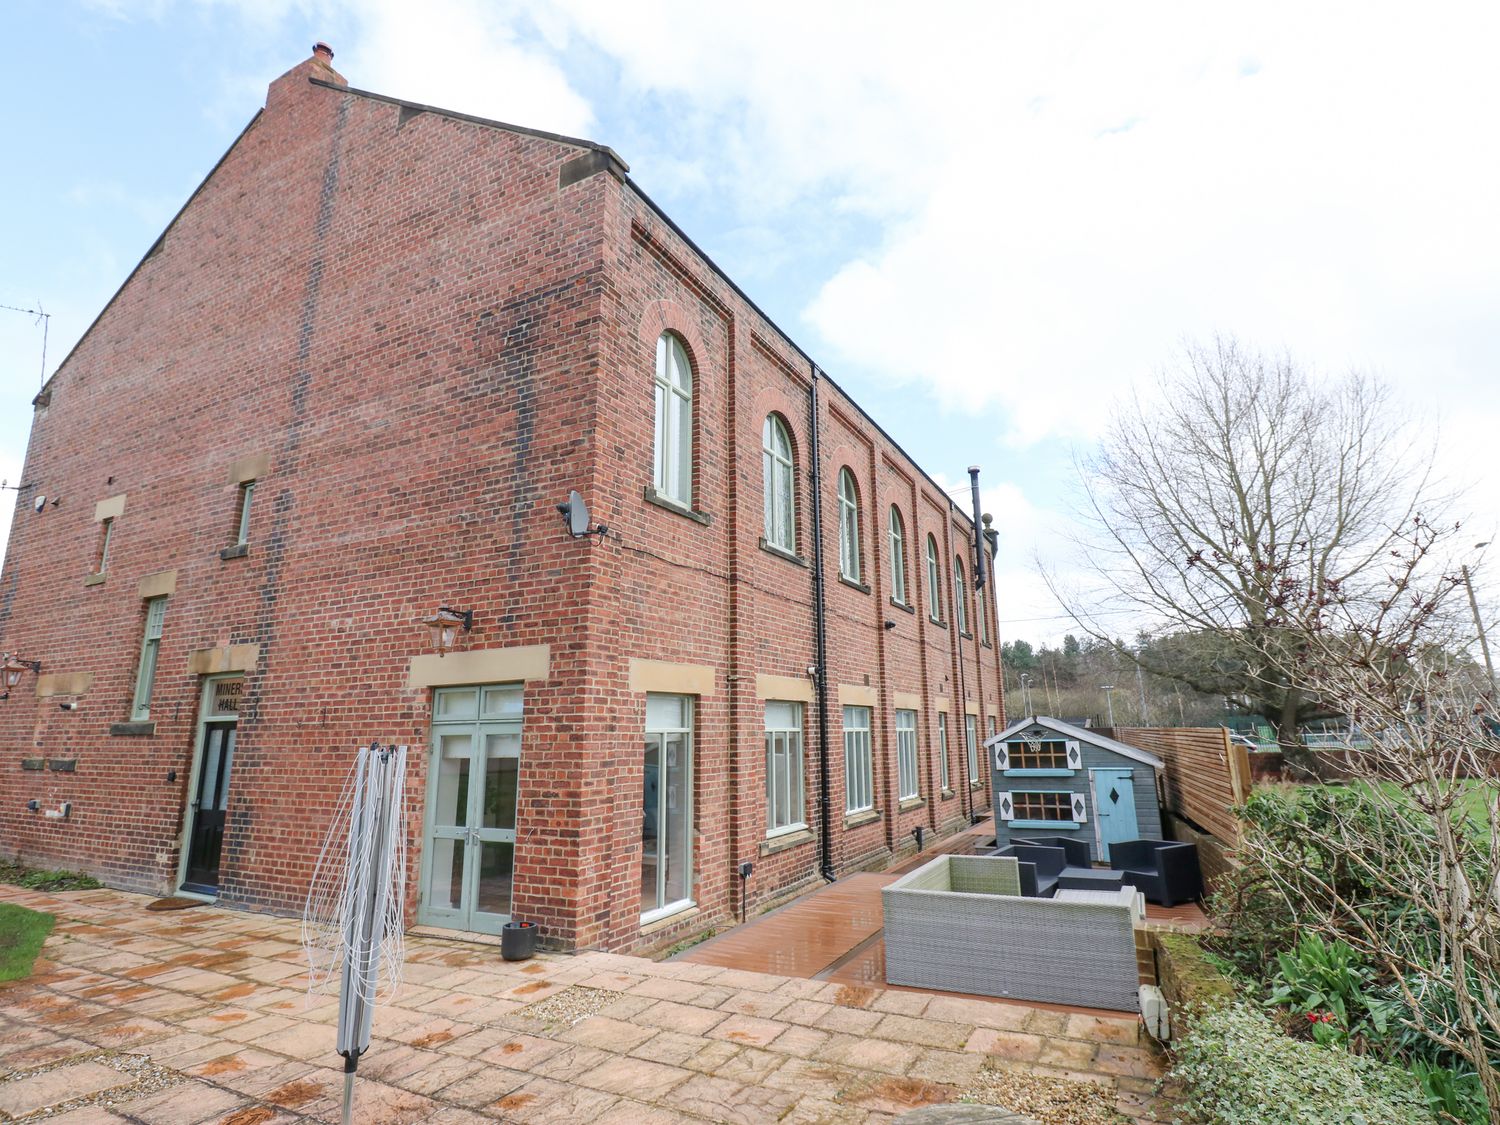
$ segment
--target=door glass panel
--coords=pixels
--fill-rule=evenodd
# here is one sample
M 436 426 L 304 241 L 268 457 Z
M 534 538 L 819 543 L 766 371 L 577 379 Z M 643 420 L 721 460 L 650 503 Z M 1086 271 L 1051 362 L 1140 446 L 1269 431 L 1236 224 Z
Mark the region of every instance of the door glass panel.
M 663 892 L 661 906 L 681 901 L 689 897 L 689 865 L 688 834 L 689 830 L 688 753 L 688 739 L 684 733 L 671 733 L 663 736 L 663 777 L 662 880 Z
M 643 913 L 656 909 L 662 905 L 659 891 L 660 857 L 661 735 L 647 734 L 645 747 L 641 875 L 641 909 Z
M 463 839 L 432 838 L 429 843 L 432 850 L 430 884 L 425 900 L 427 907 L 439 910 L 460 910 L 462 898 L 464 858 L 466 845 Z
M 468 823 L 469 778 L 473 739 L 472 734 L 439 734 L 438 739 L 438 752 L 436 756 L 433 803 L 433 825 L 441 827 L 465 827 Z
M 222 757 L 222 763 L 220 767 L 215 807 L 221 812 L 227 810 L 227 799 L 231 769 L 236 737 L 236 729 L 232 727 L 225 732 L 224 737 Z
M 497 688 L 487 688 L 483 690 L 482 718 L 519 718 L 522 713 L 522 705 L 523 690 L 521 686 Z
M 489 757 L 486 762 L 486 772 L 481 827 L 514 830 L 519 760 L 515 757 Z
M 458 691 L 442 691 L 437 693 L 434 704 L 435 708 L 435 719 L 450 720 L 476 717 L 478 704 L 478 691 L 470 689 Z
M 511 901 L 514 845 L 508 842 L 483 842 L 479 847 L 479 870 L 476 895 L 475 910 L 489 914 L 510 915 Z

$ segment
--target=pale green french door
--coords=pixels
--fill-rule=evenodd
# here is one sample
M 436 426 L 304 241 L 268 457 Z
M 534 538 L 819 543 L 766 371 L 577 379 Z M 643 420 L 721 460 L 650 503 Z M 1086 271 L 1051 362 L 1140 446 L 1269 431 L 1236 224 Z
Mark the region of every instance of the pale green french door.
M 437 689 L 434 694 L 432 731 L 428 763 L 424 840 L 418 922 L 474 932 L 498 933 L 511 916 L 516 812 L 522 725 L 522 688 L 520 684 Z

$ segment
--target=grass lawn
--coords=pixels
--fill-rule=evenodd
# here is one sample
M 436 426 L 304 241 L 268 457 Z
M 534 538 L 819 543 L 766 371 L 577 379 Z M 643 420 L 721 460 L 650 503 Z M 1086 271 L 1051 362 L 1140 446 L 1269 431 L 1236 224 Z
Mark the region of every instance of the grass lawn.
M 1488 830 L 1487 802 L 1494 790 L 1494 784 L 1477 780 L 1460 781 L 1461 791 L 1454 805 L 1454 813 L 1460 817 L 1467 817 L 1472 827 L 1482 834 Z M 1399 797 L 1399 789 L 1390 782 L 1380 782 L 1380 788 L 1392 797 Z M 1350 788 L 1369 786 L 1369 781 L 1350 781 Z
M 0 902 L 0 982 L 22 979 L 30 975 L 34 962 L 55 922 L 52 915 Z

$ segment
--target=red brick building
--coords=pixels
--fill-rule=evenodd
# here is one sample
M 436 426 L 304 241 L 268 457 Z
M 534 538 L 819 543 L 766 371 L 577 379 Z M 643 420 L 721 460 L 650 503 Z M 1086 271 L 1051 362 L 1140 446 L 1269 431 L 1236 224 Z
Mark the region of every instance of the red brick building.
M 637 189 L 608 148 L 348 89 L 324 49 L 271 84 L 267 101 L 38 395 L 22 493 L 0 584 L 0 648 L 35 662 L 0 707 L 0 852 L 34 863 L 84 869 L 121 888 L 206 895 L 248 909 L 297 910 L 355 747 L 373 740 L 412 746 L 408 817 L 414 920 L 458 929 L 492 930 L 509 917 L 537 920 L 561 944 L 635 949 L 728 921 L 744 903 L 752 915 L 766 903 L 913 848 L 913 829 L 949 833 L 989 803 L 984 772 L 965 749 L 1004 722 L 991 585 L 974 590 L 976 537 L 987 573 L 994 542 Z M 444 656 L 418 623 L 444 605 L 474 615 Z M 557 508 L 575 489 L 607 531 L 573 538 Z

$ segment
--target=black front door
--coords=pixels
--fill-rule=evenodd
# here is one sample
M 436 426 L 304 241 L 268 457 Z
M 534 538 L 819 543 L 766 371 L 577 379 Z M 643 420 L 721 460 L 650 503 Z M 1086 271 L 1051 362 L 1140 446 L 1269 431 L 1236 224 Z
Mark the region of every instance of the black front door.
M 226 810 L 236 731 L 235 722 L 209 722 L 204 725 L 203 750 L 196 792 L 190 809 L 191 821 L 182 889 L 204 894 L 217 894 Z

